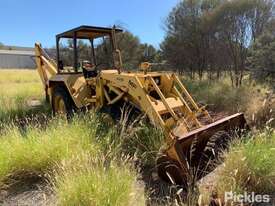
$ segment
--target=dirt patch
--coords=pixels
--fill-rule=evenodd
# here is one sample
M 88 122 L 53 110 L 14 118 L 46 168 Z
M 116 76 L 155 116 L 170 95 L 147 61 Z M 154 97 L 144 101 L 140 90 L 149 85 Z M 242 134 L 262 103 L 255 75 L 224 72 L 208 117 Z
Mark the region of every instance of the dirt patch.
M 31 179 L 27 178 L 23 180 L 16 181 L 12 184 L 8 186 L 7 186 L 0 191 L 0 205 L 7 206 L 15 206 L 13 205 L 22 206 L 45 206 L 56 205 L 56 199 L 54 194 L 49 185 L 45 180 L 39 177 L 32 177 Z

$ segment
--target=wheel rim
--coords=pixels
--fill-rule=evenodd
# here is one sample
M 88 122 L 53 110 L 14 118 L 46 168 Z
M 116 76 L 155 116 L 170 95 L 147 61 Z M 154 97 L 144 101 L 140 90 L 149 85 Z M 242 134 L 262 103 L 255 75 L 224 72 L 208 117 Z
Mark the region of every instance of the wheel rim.
M 64 101 L 62 97 L 58 96 L 56 98 L 55 96 L 54 103 L 54 109 L 57 114 L 64 115 L 67 113 L 66 106 Z

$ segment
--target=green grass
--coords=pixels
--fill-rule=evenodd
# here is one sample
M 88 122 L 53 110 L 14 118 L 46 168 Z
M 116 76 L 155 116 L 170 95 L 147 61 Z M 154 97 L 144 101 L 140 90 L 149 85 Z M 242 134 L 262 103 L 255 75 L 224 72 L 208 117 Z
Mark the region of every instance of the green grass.
M 27 70 L 0 70 L 0 85 L 0 187 L 15 177 L 19 178 L 29 174 L 46 178 L 51 182 L 59 205 L 144 205 L 144 191 L 136 184 L 137 174 L 130 164 L 137 159 L 142 166 L 154 165 L 156 155 L 164 141 L 164 136 L 159 130 L 149 125 L 144 125 L 142 121 L 128 127 L 123 121 L 113 126 L 105 125 L 97 115 L 89 114 L 77 116 L 69 123 L 61 119 L 46 118 L 46 123 L 42 121 L 29 122 L 25 121 L 20 125 L 12 123 L 16 120 L 39 116 L 43 113 L 50 114 L 49 106 L 45 104 L 36 108 L 31 108 L 27 102 L 32 99 L 43 101 L 43 89 L 39 78 L 35 71 Z M 274 134 L 263 133 L 255 136 L 252 140 L 236 143 L 226 156 L 225 166 L 219 174 L 219 181 L 217 186 L 220 192 L 231 190 L 241 192 L 245 190 L 269 193 L 275 192 L 270 181 L 275 174 L 274 158 L 275 138 Z M 185 79 L 184 83 L 197 101 L 209 105 L 211 110 L 231 113 L 239 111 L 244 111 L 249 122 L 256 123 L 262 127 L 264 123 L 274 116 L 275 107 L 273 101 L 269 101 L 267 93 L 269 89 L 262 85 L 254 85 L 247 82 L 240 88 L 232 88 L 228 79 L 219 82 L 197 81 L 193 82 Z
M 206 80 L 198 81 L 194 81 L 187 79 L 182 80 L 186 85 L 189 90 L 196 100 L 205 104 L 207 104 L 216 111 L 224 111 L 235 112 L 243 110 L 246 111 L 247 109 L 247 105 L 253 102 L 258 101 L 258 98 L 264 98 L 266 93 L 268 90 L 267 88 L 261 85 L 255 85 L 245 82 L 241 87 L 237 88 L 233 88 L 230 83 L 229 79 L 226 78 L 219 81 L 212 81 Z
M 105 158 L 97 159 L 90 156 L 83 156 L 83 155 L 75 160 L 71 160 L 62 164 L 61 169 L 61 173 L 57 176 L 55 186 L 56 193 L 58 197 L 58 203 L 65 206 L 74 205 L 80 205 L 87 206 L 91 205 L 98 206 L 116 206 L 139 205 L 144 205 L 143 192 L 139 193 L 135 182 L 136 180 L 135 172 L 129 167 L 127 162 L 120 161 L 119 165 L 113 161 L 109 162 L 107 167 L 105 162 Z
M 128 134 L 124 135 L 124 140 L 121 145 L 122 150 L 124 154 L 127 154 L 132 157 L 134 156 L 138 158 L 141 163 L 145 166 L 147 165 L 151 166 L 155 164 L 156 157 L 161 147 L 164 146 L 165 141 L 163 133 L 157 128 L 155 128 L 151 125 L 145 125 L 139 125 L 139 127 L 134 134 L 132 131 L 132 136 Z
M 7 184 L 12 183 L 14 178 L 19 179 L 24 178 L 24 176 L 40 176 L 48 179 L 52 184 L 57 197 L 58 205 L 144 205 L 144 191 L 136 187 L 136 181 L 137 175 L 126 159 L 130 158 L 137 154 L 138 157 L 145 160 L 150 159 L 150 163 L 153 163 L 154 157 L 158 150 L 162 136 L 160 132 L 156 130 L 154 136 L 158 141 L 157 145 L 154 145 L 155 141 L 150 138 L 150 129 L 144 126 L 138 125 L 135 131 L 139 130 L 139 135 L 126 126 L 124 130 L 119 126 L 106 128 L 98 116 L 91 114 L 77 116 L 69 123 L 61 119 L 46 119 L 46 123 L 38 120 L 30 123 L 26 121 L 22 129 L 22 125 L 14 124 L 16 120 L 22 118 L 22 120 L 28 117 L 34 119 L 37 112 L 39 116 L 43 113 L 49 113 L 47 104 L 37 108 L 30 108 L 28 101 L 34 99 L 43 101 L 43 91 L 41 83 L 36 71 L 26 70 L 1 70 L 0 85 L 4 89 L 0 91 L 0 142 L 0 186 Z
M 0 187 L 10 183 L 14 178 L 19 179 L 28 176 L 38 176 L 46 178 L 54 185 L 53 189 L 57 197 L 58 205 L 143 205 L 145 201 L 140 201 L 143 197 L 143 193 L 135 193 L 136 172 L 130 167 L 128 162 L 122 158 L 118 160 L 114 159 L 114 155 L 108 155 L 101 143 L 100 139 L 111 139 L 110 137 L 98 136 L 98 134 L 102 134 L 98 117 L 91 114 L 84 116 L 77 116 L 72 119 L 70 123 L 61 119 L 51 119 L 46 128 L 40 127 L 38 124 L 37 127 L 32 126 L 28 128 L 23 132 L 16 127 L 7 127 L 1 136 L 0 153 Z M 110 135 L 115 133 L 110 131 L 105 134 Z M 139 201 L 136 204 L 135 200 L 137 197 Z M 115 130 L 111 128 L 108 130 Z
M 52 170 L 55 165 L 66 159 L 69 159 L 75 155 L 84 151 L 88 152 L 92 154 L 96 154 L 97 150 L 92 138 L 95 136 L 96 125 L 92 128 L 88 129 L 83 120 L 77 119 L 70 124 L 69 124 L 61 120 L 52 121 L 46 129 L 39 129 L 32 127 L 23 132 L 16 127 L 7 129 L 1 137 L 0 152 L 0 182 L 5 180 L 8 177 L 18 173 L 32 173 L 42 175 Z
M 36 70 L 7 70 L 1 69 L 0 72 L 0 122 L 4 122 L 11 121 L 17 118 L 23 118 L 27 116 L 31 116 L 36 114 L 38 112 L 46 114 L 50 112 L 49 107 L 44 101 L 44 94 L 43 87 Z M 39 100 L 43 104 L 38 107 L 31 107 L 30 105 L 32 100 Z
M 275 132 L 268 131 L 257 135 L 245 141 L 240 142 L 236 143 L 226 155 L 226 159 L 224 165 L 219 174 L 219 180 L 217 183 L 217 187 L 221 196 L 226 191 L 234 191 L 239 193 L 248 192 L 254 192 L 258 194 L 268 194 L 273 195 L 275 192 L 275 186 L 274 188 L 275 180 L 275 151 Z
M 149 165 L 151 166 L 155 164 L 155 159 L 160 149 L 164 143 L 164 136 L 160 129 L 156 128 L 149 124 L 144 122 L 142 119 L 134 124 L 127 125 L 125 122 L 120 122 L 115 125 L 113 129 L 109 130 L 106 130 L 106 125 L 102 124 L 99 127 L 99 137 L 103 136 L 106 138 L 99 138 L 98 141 L 101 148 L 104 153 L 111 155 L 112 157 L 123 156 L 136 157 L 143 166 Z

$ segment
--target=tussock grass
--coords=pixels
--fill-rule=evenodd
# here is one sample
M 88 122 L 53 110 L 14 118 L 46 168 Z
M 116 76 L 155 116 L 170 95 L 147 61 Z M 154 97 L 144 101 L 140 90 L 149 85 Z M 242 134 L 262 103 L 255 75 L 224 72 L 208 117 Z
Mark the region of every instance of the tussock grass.
M 56 176 L 55 187 L 59 205 L 81 205 L 107 206 L 112 205 L 116 206 L 139 205 L 144 205 L 143 191 L 138 192 L 137 184 L 135 186 L 136 177 L 135 172 L 129 167 L 128 163 L 122 160 L 118 165 L 114 160 L 107 163 L 105 158 L 92 157 L 85 154 L 82 154 L 77 157 L 65 162 L 59 166 L 61 172 Z
M 5 128 L 0 138 L 0 187 L 13 182 L 13 179 L 19 179 L 28 176 L 38 176 L 46 178 L 53 186 L 57 199 L 59 205 L 144 205 L 144 195 L 143 191 L 136 187 L 136 172 L 129 165 L 128 161 L 122 153 L 119 156 L 118 153 L 112 154 L 113 150 L 107 150 L 102 143 L 102 139 L 108 139 L 112 145 L 113 132 L 113 128 L 105 129 L 106 138 L 100 135 L 104 133 L 100 124 L 100 119 L 92 113 L 85 116 L 75 116 L 70 122 L 60 119 L 51 119 L 46 128 L 32 125 L 23 132 L 16 127 L 11 127 Z
M 225 191 L 234 191 L 239 193 L 250 192 L 254 192 L 258 194 L 268 194 L 273 195 L 275 192 L 275 163 L 274 165 L 275 159 L 275 133 L 271 131 L 267 131 L 257 135 L 250 139 L 245 142 L 240 142 L 236 143 L 226 155 L 226 159 L 223 167 L 220 172 L 219 176 L 219 180 L 217 183 L 217 187 L 220 195 L 223 195 Z
M 259 85 L 254 85 L 250 83 L 246 82 L 239 88 L 235 88 L 231 86 L 229 79 L 225 79 L 218 81 L 211 81 L 207 80 L 197 81 L 193 81 L 186 79 L 182 80 L 186 85 L 197 101 L 207 104 L 216 111 L 224 111 L 235 112 L 243 110 L 246 110 L 247 105 L 253 101 L 255 97 L 263 98 L 267 92 L 269 90 L 263 86 Z
M 156 157 L 161 147 L 164 146 L 164 136 L 161 130 L 152 126 L 144 122 L 141 118 L 141 120 L 127 126 L 123 130 L 122 125 L 126 125 L 121 121 L 116 127 L 117 136 L 119 137 L 120 141 L 117 148 L 120 148 L 120 152 L 129 156 L 138 159 L 142 166 L 151 166 L 155 164 Z
M 122 107 L 122 114 L 120 120 L 116 122 L 112 129 L 108 130 L 105 129 L 111 126 L 108 123 L 104 123 L 100 120 L 101 123 L 98 128 L 99 135 L 97 140 L 103 152 L 114 157 L 123 156 L 128 156 L 137 160 L 141 163 L 142 166 L 150 165 L 151 166 L 155 164 L 155 159 L 161 147 L 164 146 L 164 136 L 162 132 L 159 128 L 155 127 L 148 123 L 142 115 L 137 117 L 133 119 L 130 114 L 132 107 Z M 99 115 L 101 120 L 105 116 Z M 103 136 L 106 138 L 99 138 Z
M 136 156 L 143 165 L 154 165 L 155 163 L 156 157 L 159 152 L 161 147 L 164 146 L 165 140 L 164 141 L 164 136 L 160 129 L 152 127 L 151 125 L 140 125 L 140 127 L 138 131 L 132 136 L 130 136 L 122 147 L 126 154 L 128 154 L 131 156 Z
M 92 138 L 95 134 L 96 127 L 88 129 L 83 121 L 84 120 L 77 119 L 69 124 L 66 121 L 58 120 L 53 121 L 45 130 L 37 129 L 33 127 L 28 129 L 22 133 L 18 128 L 11 128 L 6 131 L 4 135 L 1 136 L 0 153 L 0 182 L 3 181 L 10 176 L 20 173 L 31 173 L 39 175 L 43 175 L 53 169 L 54 169 L 54 165 L 58 164 L 62 161 L 70 158 L 84 150 L 88 153 L 96 154 L 97 150 Z

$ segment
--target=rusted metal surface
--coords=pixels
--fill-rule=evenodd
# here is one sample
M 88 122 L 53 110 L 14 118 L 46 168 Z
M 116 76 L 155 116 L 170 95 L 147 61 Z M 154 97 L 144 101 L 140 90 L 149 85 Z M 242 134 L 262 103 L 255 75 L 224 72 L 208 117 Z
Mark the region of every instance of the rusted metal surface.
M 246 119 L 245 121 L 244 114 L 242 113 L 238 113 L 224 118 L 215 122 L 202 127 L 198 129 L 192 131 L 188 133 L 178 137 L 178 141 L 181 143 L 184 143 L 196 137 L 201 138 L 208 137 L 212 135 L 216 132 L 220 130 L 223 130 L 228 131 L 237 129 L 240 130 L 247 128 Z

